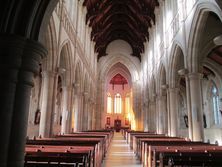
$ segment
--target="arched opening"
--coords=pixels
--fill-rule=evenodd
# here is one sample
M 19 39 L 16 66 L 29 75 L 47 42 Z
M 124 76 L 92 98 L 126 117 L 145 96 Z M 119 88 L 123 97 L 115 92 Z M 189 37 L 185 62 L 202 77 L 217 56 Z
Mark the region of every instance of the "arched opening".
M 191 62 L 192 67 L 191 71 L 200 73 L 201 77 L 199 77 L 199 82 L 201 86 L 197 89 L 195 90 L 195 94 L 199 94 L 201 98 L 191 104 L 191 110 L 196 108 L 192 106 L 201 106 L 201 109 L 197 113 L 200 120 L 199 126 L 201 130 L 197 134 L 199 133 L 205 140 L 209 140 L 213 143 L 217 142 L 221 143 L 221 138 L 218 136 L 221 135 L 220 129 L 221 125 L 217 117 L 219 112 L 215 112 L 217 107 L 213 107 L 216 103 L 216 93 L 215 93 L 213 97 L 213 90 L 217 93 L 216 89 L 221 90 L 221 77 L 222 75 L 220 71 L 222 66 L 221 51 L 221 40 L 220 40 L 222 32 L 222 24 L 221 20 L 217 14 L 213 12 L 209 11 L 204 11 L 198 15 L 200 24 L 194 25 L 197 26 L 198 32 L 190 39 L 193 39 L 193 46 L 198 49 L 193 50 L 192 59 L 192 64 Z M 211 25 L 215 28 L 211 28 L 207 25 Z M 213 128 L 215 133 L 211 134 Z M 217 92 L 220 98 L 220 91 Z M 216 90 L 213 86 L 215 82 Z M 214 98 L 215 103 L 213 101 Z
M 172 58 L 170 74 L 170 81 L 169 90 L 170 104 L 169 108 L 171 113 L 169 114 L 171 115 L 170 120 L 170 130 L 169 134 L 173 136 L 182 135 L 180 136 L 188 137 L 188 126 L 189 128 L 188 121 L 188 115 L 189 117 L 188 108 L 189 106 L 186 99 L 187 97 L 187 83 L 186 85 L 187 79 L 187 69 L 185 69 L 184 57 L 182 49 L 178 46 L 175 46 L 175 49 L 173 53 Z
M 126 67 L 126 66 L 121 63 L 116 63 L 109 71 L 106 80 L 104 101 L 105 103 L 105 110 L 103 113 L 103 127 L 108 128 L 113 128 L 117 130 L 115 131 L 118 131 L 122 128 L 133 128 L 131 124 L 135 124 L 134 121 L 134 115 L 132 109 L 132 92 L 131 75 L 129 71 Z

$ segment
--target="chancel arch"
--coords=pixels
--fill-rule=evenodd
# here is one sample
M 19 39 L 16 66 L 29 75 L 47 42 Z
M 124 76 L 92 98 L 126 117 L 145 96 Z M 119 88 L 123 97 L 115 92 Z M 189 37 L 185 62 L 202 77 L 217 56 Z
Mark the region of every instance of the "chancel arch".
M 98 108 L 97 119 L 100 118 L 102 119 L 101 126 L 104 127 L 104 114 L 103 114 L 106 110 L 106 105 L 107 91 L 107 86 L 110 81 L 115 75 L 119 74 L 123 76 L 128 81 L 129 85 L 131 88 L 132 92 L 129 97 L 132 97 L 131 101 L 131 105 L 133 113 L 132 120 L 136 120 L 136 119 L 140 120 L 141 113 L 141 109 L 139 104 L 140 102 L 137 96 L 141 94 L 140 90 L 138 82 L 139 82 L 139 71 L 140 67 L 139 63 L 139 59 L 130 55 L 132 52 L 132 50 L 128 43 L 122 40 L 117 40 L 112 42 L 108 45 L 107 50 L 108 55 L 99 59 L 99 65 L 98 63 L 99 73 L 99 81 L 97 99 L 97 103 L 101 106 Z M 141 122 L 136 121 L 132 121 L 131 127 L 132 125 L 134 129 L 139 129 L 143 123 Z M 115 49 L 114 45 L 118 47 Z M 122 47 L 122 46 L 128 46 L 123 48 Z M 139 123 L 137 124 L 137 126 L 135 122 Z
M 107 74 L 107 76 L 105 82 L 105 93 L 104 97 L 105 109 L 103 113 L 102 114 L 102 119 L 103 121 L 102 126 L 106 128 L 115 128 L 117 132 L 118 131 L 122 128 L 135 128 L 135 115 L 132 108 L 132 82 L 131 75 L 129 71 L 126 66 L 121 63 L 118 63 L 111 67 Z

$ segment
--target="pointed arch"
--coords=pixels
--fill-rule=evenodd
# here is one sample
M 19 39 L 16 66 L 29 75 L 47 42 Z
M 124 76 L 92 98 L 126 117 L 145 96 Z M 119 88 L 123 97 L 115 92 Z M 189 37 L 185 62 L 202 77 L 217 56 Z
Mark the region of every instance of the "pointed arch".
M 188 39 L 188 48 L 190 48 L 188 51 L 188 55 L 187 62 L 189 62 L 188 64 L 188 68 L 190 72 L 198 72 L 200 71 L 202 67 L 200 61 L 201 57 L 198 52 L 199 50 L 199 45 L 202 38 L 201 38 L 203 34 L 202 33 L 204 30 L 205 25 L 209 14 L 210 12 L 214 14 L 222 21 L 222 16 L 221 9 L 215 3 L 211 2 L 204 2 L 198 4 L 194 13 L 194 15 L 190 29 L 190 33 Z
M 51 17 L 51 18 L 48 25 L 46 33 L 44 37 L 43 42 L 44 45 L 48 51 L 48 53 L 47 58 L 43 59 L 43 67 L 42 65 L 43 71 L 45 70 L 54 71 L 56 69 L 57 63 L 57 49 L 58 51 L 57 44 L 57 37 L 56 33 L 55 22 L 53 17 Z
M 71 48 L 70 41 L 67 40 L 66 42 L 65 40 L 61 46 L 61 48 L 59 56 L 59 73 L 61 73 L 61 77 L 62 76 L 64 77 L 64 81 L 66 85 L 71 85 L 72 77 L 71 73 L 72 69 L 71 61 L 72 59 L 72 53 Z
M 180 76 L 178 74 L 178 70 L 183 69 L 185 68 L 184 59 L 185 61 L 184 53 L 180 46 L 178 44 L 174 44 L 176 45 L 172 48 L 172 52 L 170 57 L 169 66 L 169 75 L 168 73 L 169 77 L 169 87 L 172 87 L 173 88 L 178 86 L 179 78 Z
M 166 86 L 167 82 L 167 77 L 166 68 L 162 62 L 160 66 L 159 65 L 159 69 L 158 72 L 159 70 L 158 74 L 157 79 L 158 77 L 157 84 L 158 86 L 157 93 L 159 93 L 159 95 L 162 95 L 167 92 L 163 91 L 164 90 L 166 89 L 162 89 L 165 84 Z

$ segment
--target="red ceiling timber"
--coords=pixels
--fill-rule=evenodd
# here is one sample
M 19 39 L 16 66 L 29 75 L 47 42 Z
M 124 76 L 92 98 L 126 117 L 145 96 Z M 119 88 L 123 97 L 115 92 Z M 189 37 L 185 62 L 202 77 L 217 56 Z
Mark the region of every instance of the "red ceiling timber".
M 110 84 L 119 85 L 121 85 L 128 84 L 127 80 L 120 74 L 119 73 L 117 74 L 110 80 Z

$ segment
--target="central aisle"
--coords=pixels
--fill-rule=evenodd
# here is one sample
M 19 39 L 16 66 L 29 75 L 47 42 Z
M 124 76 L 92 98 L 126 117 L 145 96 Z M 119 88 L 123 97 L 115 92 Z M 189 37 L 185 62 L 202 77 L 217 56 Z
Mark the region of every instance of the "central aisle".
M 129 146 L 124 139 L 124 138 L 121 133 L 117 133 L 115 132 L 114 136 L 108 151 L 102 165 L 102 167 L 142 167 L 142 166 L 139 161 L 136 157 L 132 150 L 131 150 Z

